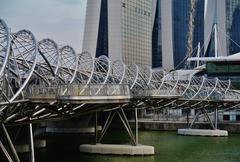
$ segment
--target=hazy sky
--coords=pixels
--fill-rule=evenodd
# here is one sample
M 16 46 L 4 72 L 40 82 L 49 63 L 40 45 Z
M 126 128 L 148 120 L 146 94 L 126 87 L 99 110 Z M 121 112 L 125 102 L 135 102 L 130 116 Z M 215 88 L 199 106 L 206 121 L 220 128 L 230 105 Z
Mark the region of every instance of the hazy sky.
M 57 43 L 61 45 L 71 45 L 77 52 L 81 52 L 85 18 L 86 2 L 88 0 L 0 0 L 0 18 L 6 22 L 13 32 L 17 32 L 18 30 L 25 29 L 32 31 L 38 41 L 44 38 L 49 38 L 53 39 Z

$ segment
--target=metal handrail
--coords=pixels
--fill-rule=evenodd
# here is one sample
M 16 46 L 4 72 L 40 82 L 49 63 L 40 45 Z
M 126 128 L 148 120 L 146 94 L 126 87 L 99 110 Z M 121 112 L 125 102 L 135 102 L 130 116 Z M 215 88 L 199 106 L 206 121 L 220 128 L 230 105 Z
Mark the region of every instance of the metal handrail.
M 38 97 L 44 98 L 55 97 L 57 96 L 58 86 L 53 86 L 37 85 L 31 85 L 29 86 L 28 86 L 24 92 L 25 97 L 28 98 L 36 98 L 34 97 L 40 98 Z
M 127 96 L 125 95 L 129 96 L 130 94 L 129 86 L 126 84 L 63 84 L 58 86 L 58 96 Z

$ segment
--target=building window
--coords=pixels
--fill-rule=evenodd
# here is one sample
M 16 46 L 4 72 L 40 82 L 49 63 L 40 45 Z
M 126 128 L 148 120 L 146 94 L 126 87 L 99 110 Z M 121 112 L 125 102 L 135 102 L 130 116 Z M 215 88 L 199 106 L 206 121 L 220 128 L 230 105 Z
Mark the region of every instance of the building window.
M 185 59 L 187 50 L 186 46 L 187 42 L 188 26 L 189 18 L 189 14 L 191 5 L 190 4 L 190 0 L 172 0 L 173 18 L 172 16 L 173 22 L 173 44 L 174 62 L 174 66 L 178 68 L 183 68 L 184 64 L 183 60 Z M 196 6 L 195 17 L 194 26 L 193 41 L 192 45 L 194 49 L 197 46 L 199 42 L 203 45 L 204 39 L 204 0 L 198 0 Z
M 225 121 L 229 121 L 230 119 L 230 115 L 223 115 L 223 120 Z
M 236 115 L 236 121 L 240 121 L 240 115 Z

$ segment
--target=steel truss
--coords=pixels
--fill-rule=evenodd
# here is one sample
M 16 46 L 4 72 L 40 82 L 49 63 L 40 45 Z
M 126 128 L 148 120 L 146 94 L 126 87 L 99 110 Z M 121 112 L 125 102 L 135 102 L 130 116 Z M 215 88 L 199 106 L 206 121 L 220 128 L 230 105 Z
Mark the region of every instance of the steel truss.
M 220 80 L 217 78 L 208 78 L 205 76 L 195 76 L 200 71 L 194 70 L 182 70 L 167 72 L 161 69 L 153 70 L 149 67 L 145 66 L 131 65 L 125 65 L 121 60 L 112 61 L 104 55 L 94 59 L 90 53 L 84 52 L 77 54 L 73 48 L 69 45 L 58 47 L 57 43 L 50 39 L 44 39 L 38 42 L 30 31 L 26 30 L 22 30 L 16 33 L 10 33 L 9 29 L 4 21 L 0 19 L 0 80 L 1 88 L 0 113 L 2 122 L 14 122 L 16 123 L 29 120 L 41 119 L 60 118 L 75 114 L 75 111 L 84 107 L 86 103 L 71 104 L 71 101 L 58 101 L 63 96 L 77 96 L 84 97 L 91 96 L 91 98 L 102 96 L 129 96 L 134 100 L 136 104 L 146 108 L 157 107 L 157 109 L 164 108 L 196 108 L 202 105 L 207 107 L 229 108 L 237 105 L 240 99 L 240 92 L 232 87 L 230 80 Z M 30 102 L 34 99 L 38 99 L 38 102 Z M 127 84 L 129 90 L 125 89 Z M 28 114 L 24 113 L 28 110 Z
M 197 76 L 198 70 L 182 70 L 167 72 L 161 69 L 156 70 L 146 66 L 130 65 L 125 65 L 121 60 L 113 61 L 104 55 L 94 59 L 91 54 L 87 52 L 78 53 L 69 45 L 59 47 L 59 45 L 50 39 L 44 39 L 37 42 L 33 34 L 28 30 L 21 30 L 15 33 L 9 32 L 9 28 L 4 21 L 0 19 L 0 82 L 1 86 L 0 91 L 0 121 L 4 124 L 17 124 L 30 123 L 29 131 L 31 136 L 32 127 L 31 123 L 52 120 L 60 120 L 64 118 L 69 118 L 106 109 L 110 109 L 121 106 L 125 108 L 133 109 L 137 110 L 137 108 L 161 109 L 165 108 L 198 109 L 199 107 L 215 109 L 235 108 L 240 106 L 240 91 L 232 87 L 230 80 L 221 80 L 217 78 L 209 78 L 205 76 Z M 134 138 L 122 111 L 117 111 L 112 113 L 118 114 L 126 128 L 134 144 L 137 144 L 137 138 Z M 5 152 L 5 149 L 0 140 L 1 149 Z M 96 103 L 94 106 L 88 103 Z M 12 161 L 7 152 L 6 155 Z M 121 102 L 118 96 L 122 97 Z M 31 154 L 34 156 L 34 149 Z M 72 101 L 68 98 L 72 96 Z M 114 117 L 110 116 L 109 120 Z M 103 133 L 99 139 L 105 134 Z M 35 161 L 33 156 L 32 161 Z

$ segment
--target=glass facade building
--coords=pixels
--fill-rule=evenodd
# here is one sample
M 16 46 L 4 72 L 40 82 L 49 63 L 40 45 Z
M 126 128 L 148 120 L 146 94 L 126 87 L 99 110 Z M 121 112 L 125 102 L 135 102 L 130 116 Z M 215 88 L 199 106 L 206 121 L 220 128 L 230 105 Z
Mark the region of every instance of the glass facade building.
M 98 36 L 97 40 L 96 57 L 98 57 L 102 55 L 108 56 L 108 0 L 101 0 L 100 18 L 99 23 Z
M 122 0 L 122 41 L 123 57 L 123 61 L 127 64 L 133 64 L 133 63 L 141 65 L 146 65 L 151 66 L 152 62 L 151 52 L 152 44 L 151 40 L 152 38 L 152 0 Z
M 172 6 L 173 10 L 173 48 L 174 64 L 175 68 L 177 65 L 179 68 L 179 65 L 184 59 L 186 55 L 186 46 L 188 30 L 188 26 L 189 14 L 188 10 L 190 7 L 190 1 L 188 0 L 173 0 Z
M 157 0 L 155 16 L 153 29 L 152 36 L 152 67 L 155 68 L 162 67 L 162 43 L 161 26 L 161 0 Z
M 186 56 L 187 46 L 187 41 L 189 18 L 190 11 L 191 5 L 191 0 L 171 0 L 172 16 L 171 21 L 173 25 L 168 27 L 172 29 L 173 57 L 173 61 L 174 67 L 180 68 L 184 67 L 184 60 Z M 162 20 L 161 9 L 165 6 L 161 6 L 161 0 L 157 0 L 155 16 L 152 34 L 152 68 L 162 67 L 162 57 L 163 53 L 162 48 L 162 41 L 164 41 L 162 37 L 162 31 L 161 27 Z M 205 0 L 199 0 L 196 2 L 194 24 L 194 29 L 192 47 L 196 48 L 199 42 L 202 46 L 204 42 L 204 5 Z
M 240 42 L 240 0 L 226 0 L 226 34 L 233 40 L 227 39 L 228 56 L 229 55 L 234 54 L 240 51 L 240 46 L 239 48 Z
M 238 61 L 228 61 L 230 62 L 223 61 L 219 61 L 217 62 L 207 62 L 206 67 L 207 71 L 207 75 L 210 77 L 218 77 L 219 79 L 226 80 L 231 80 L 231 84 L 235 87 L 234 88 L 240 89 L 240 62 Z
M 131 64 L 146 65 L 151 66 L 152 64 L 152 30 L 152 4 L 153 4 L 152 0 L 122 0 L 121 3 L 115 2 L 121 9 L 120 17 L 116 17 L 115 21 L 120 21 L 121 25 L 116 27 L 121 33 L 121 43 L 117 45 L 121 47 L 121 53 L 119 53 L 122 57 L 123 62 L 127 64 Z M 109 12 L 109 6 L 114 4 L 114 0 L 101 0 L 100 5 L 99 23 L 98 32 L 96 44 L 96 52 L 95 56 L 98 57 L 102 55 L 108 56 L 111 55 L 109 48 L 110 48 L 110 39 L 113 35 L 110 32 L 110 27 L 114 26 L 113 24 L 113 20 L 109 20 L 109 14 L 114 14 Z
M 194 26 L 194 31 L 193 35 L 194 33 L 193 42 L 193 48 L 197 47 L 197 46 L 199 42 L 202 47 L 204 43 L 204 4 L 205 6 L 204 0 L 197 0 L 195 15 Z M 200 53 L 200 55 L 203 55 L 203 53 Z
M 152 66 L 154 68 L 162 67 L 167 70 L 183 68 L 185 64 L 184 59 L 186 58 L 187 46 L 187 41 L 189 18 L 191 6 L 191 0 L 99 0 L 93 1 L 87 2 L 88 6 L 86 17 L 87 24 L 85 28 L 83 49 L 90 52 L 95 56 L 105 55 L 114 60 L 122 60 L 127 64 L 135 64 Z M 233 41 L 229 39 L 224 40 L 218 35 L 223 53 L 223 55 L 236 53 L 240 51 L 238 44 L 240 44 L 240 21 L 238 21 L 240 16 L 240 0 L 208 0 L 207 6 L 205 6 L 206 0 L 197 0 L 195 10 L 194 27 L 192 47 L 195 49 L 200 41 L 201 46 L 205 45 L 204 50 L 200 50 L 207 56 L 214 56 L 214 34 L 212 34 L 210 42 L 208 41 L 214 21 L 215 9 L 218 15 L 224 17 L 217 22 L 224 31 L 226 25 L 226 33 Z M 204 18 L 204 13 L 209 14 Z M 218 4 L 217 9 L 214 7 Z
M 190 0 L 173 0 L 172 6 L 173 10 L 173 48 L 174 62 L 174 66 L 178 68 L 182 68 L 184 65 L 184 60 L 186 56 L 187 46 L 186 48 L 188 31 L 189 17 L 190 9 L 191 5 Z M 202 45 L 204 41 L 204 0 L 199 0 L 196 5 L 195 18 L 194 24 L 193 43 L 192 45 L 194 49 L 200 41 Z

